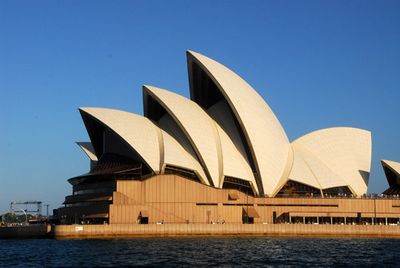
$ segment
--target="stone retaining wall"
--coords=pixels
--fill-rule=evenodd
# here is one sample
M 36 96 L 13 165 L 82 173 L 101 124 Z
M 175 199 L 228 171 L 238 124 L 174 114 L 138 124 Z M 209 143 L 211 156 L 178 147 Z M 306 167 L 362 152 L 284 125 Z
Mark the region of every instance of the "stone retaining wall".
M 43 238 L 47 237 L 47 236 L 50 231 L 50 225 L 44 224 L 38 224 L 36 225 L 20 226 L 0 227 L 0 239 L 26 238 Z
M 378 225 L 325 225 L 303 224 L 254 224 L 250 225 L 240 224 L 152 224 L 145 225 L 133 224 L 115 224 L 113 225 L 61 225 L 53 226 L 51 234 L 53 238 L 89 238 L 116 237 L 167 236 L 208 236 L 233 235 L 276 236 L 311 236 L 360 237 L 396 237 L 400 238 L 400 226 Z

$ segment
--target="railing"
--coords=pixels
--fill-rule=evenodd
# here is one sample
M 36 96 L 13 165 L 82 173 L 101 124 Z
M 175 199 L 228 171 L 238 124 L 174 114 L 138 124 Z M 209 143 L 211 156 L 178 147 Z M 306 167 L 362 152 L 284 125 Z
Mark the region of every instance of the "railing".
M 285 196 L 267 197 L 263 197 L 266 198 L 290 198 L 311 199 L 329 199 L 327 198 L 336 199 L 338 198 L 343 199 L 400 199 L 400 195 L 399 194 L 395 195 L 377 194 L 371 194 L 363 195 L 358 197 L 353 195 L 339 194 L 337 195 L 323 195 L 325 196 L 317 195 L 305 195 L 293 196 L 289 195 Z

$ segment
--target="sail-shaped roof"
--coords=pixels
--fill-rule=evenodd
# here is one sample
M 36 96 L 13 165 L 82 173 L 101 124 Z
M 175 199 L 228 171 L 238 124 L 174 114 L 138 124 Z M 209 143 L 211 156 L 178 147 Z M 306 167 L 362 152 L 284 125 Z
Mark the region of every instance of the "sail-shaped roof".
M 367 192 L 371 160 L 371 132 L 361 129 L 341 127 L 318 130 L 308 134 L 290 143 L 280 123 L 266 102 L 246 81 L 223 65 L 199 53 L 187 51 L 191 99 L 160 88 L 149 86 L 143 86 L 144 113 L 146 117 L 126 112 L 102 108 L 81 108 L 80 111 L 92 142 L 86 143 L 78 143 L 92 161 L 97 161 L 104 154 L 125 156 L 146 165 L 146 172 L 163 173 L 165 170 L 183 172 L 193 178 L 192 170 L 202 183 L 217 187 L 237 187 L 233 184 L 237 182 L 248 190 L 250 184 L 255 194 L 274 196 L 291 180 L 323 191 L 335 188 L 340 191 L 347 187 L 356 195 L 361 195 Z M 390 161 L 382 160 L 385 171 L 397 176 L 400 164 Z
M 92 142 L 77 142 L 78 145 L 89 158 L 92 161 L 97 161 L 98 159 L 94 151 L 94 149 L 91 143 Z
M 171 116 L 180 127 L 190 141 L 197 154 L 198 158 L 202 160 L 204 169 L 206 169 L 212 180 L 214 187 L 222 187 L 224 177 L 228 176 L 250 181 L 255 187 L 255 180 L 250 168 L 246 161 L 237 149 L 229 137 L 221 127 L 196 103 L 184 97 L 166 90 L 150 86 L 144 86 L 144 94 L 149 95 L 157 101 Z M 258 189 L 253 188 L 254 192 L 258 194 Z M 147 105 L 145 100 L 145 106 Z
M 381 163 L 390 186 L 396 185 L 400 185 L 400 163 L 398 162 L 393 161 L 389 160 L 381 160 Z
M 259 186 L 264 194 L 271 195 L 273 194 L 281 179 L 286 177 L 289 173 L 292 165 L 292 150 L 286 134 L 277 118 L 270 108 L 259 94 L 245 81 L 239 76 L 223 65 L 201 54 L 191 51 L 187 51 L 191 97 L 196 102 L 200 104 L 205 109 L 209 108 L 203 98 L 216 99 L 220 93 L 228 104 L 233 113 L 244 136 L 243 139 L 250 152 L 249 158 L 251 158 L 257 175 Z M 201 79 L 207 79 L 202 82 Z M 203 95 L 205 91 L 207 96 Z
M 120 137 L 131 150 L 132 158 L 138 158 L 142 159 L 144 163 L 150 167 L 153 172 L 160 173 L 165 165 L 175 166 L 194 171 L 203 183 L 208 184 L 206 177 L 200 165 L 174 138 L 164 131 L 160 129 L 152 122 L 148 119 L 142 116 L 127 112 L 118 110 L 102 108 L 80 108 L 81 113 L 89 116 L 100 123 Z M 88 132 L 92 131 L 88 128 Z
M 152 96 L 170 115 L 180 127 L 193 147 L 205 170 L 209 177 L 210 182 L 217 187 L 223 176 L 222 171 L 222 166 L 221 162 L 222 158 L 219 142 L 218 132 L 214 123 L 210 117 L 195 103 L 179 95 L 163 89 L 151 86 L 143 86 L 144 93 Z
M 315 131 L 297 139 L 292 144 L 294 151 L 294 164 L 291 172 L 288 178 L 307 184 L 312 180 L 318 182 L 312 186 L 320 185 L 322 189 L 343 186 L 348 186 L 354 194 L 361 196 L 367 192 L 372 150 L 371 143 L 371 132 L 361 129 L 346 127 L 336 127 Z

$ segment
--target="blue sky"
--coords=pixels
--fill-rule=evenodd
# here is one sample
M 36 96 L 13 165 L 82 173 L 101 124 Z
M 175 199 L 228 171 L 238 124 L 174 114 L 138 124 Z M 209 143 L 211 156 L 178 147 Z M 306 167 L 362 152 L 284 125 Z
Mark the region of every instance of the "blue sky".
M 400 1 L 176 1 L 38 1 L 0 0 L 0 213 L 7 211 L 11 200 L 41 200 L 52 208 L 60 206 L 65 195 L 72 193 L 66 179 L 89 171 L 89 162 L 74 142 L 89 140 L 77 109 L 82 106 L 109 107 L 142 114 L 141 85 L 146 84 L 162 87 L 189 96 L 185 50 L 190 49 L 204 54 L 226 65 L 247 80 L 264 98 L 276 114 L 291 140 L 317 129 L 336 126 L 352 126 L 371 130 L 373 137 L 373 151 L 370 192 L 381 192 L 388 186 L 379 162 L 382 158 L 400 161 L 400 126 L 399 122 L 400 72 Z

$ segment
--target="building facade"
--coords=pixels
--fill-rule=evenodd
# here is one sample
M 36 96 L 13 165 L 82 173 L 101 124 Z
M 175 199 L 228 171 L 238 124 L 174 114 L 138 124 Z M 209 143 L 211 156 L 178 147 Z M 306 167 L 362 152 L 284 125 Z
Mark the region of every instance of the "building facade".
M 73 188 L 73 194 L 66 197 L 63 208 L 58 209 L 58 216 L 62 222 L 153 223 L 157 222 L 194 223 L 228 222 L 245 223 L 304 222 L 308 221 L 364 223 L 380 219 L 398 222 L 397 200 L 383 202 L 360 198 L 367 193 L 371 159 L 371 133 L 366 130 L 348 127 L 338 127 L 318 130 L 290 142 L 281 124 L 266 102 L 246 81 L 223 65 L 199 53 L 187 51 L 190 91 L 190 99 L 157 87 L 143 86 L 144 116 L 123 111 L 101 108 L 79 108 L 80 112 L 91 142 L 77 143 L 88 156 L 91 164 L 89 173 L 68 180 Z

